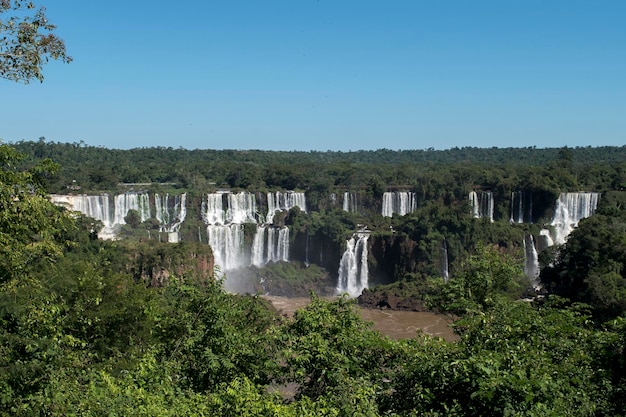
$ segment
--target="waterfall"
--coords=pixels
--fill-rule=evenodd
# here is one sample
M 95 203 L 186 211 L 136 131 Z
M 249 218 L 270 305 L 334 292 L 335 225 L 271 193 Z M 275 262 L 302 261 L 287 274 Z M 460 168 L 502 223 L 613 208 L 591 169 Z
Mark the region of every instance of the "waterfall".
M 225 192 L 209 193 L 202 207 L 202 217 L 207 227 L 208 242 L 213 252 L 215 264 L 223 272 L 247 266 L 244 244 L 244 232 L 243 223 L 250 220 L 248 213 L 254 204 L 249 201 L 250 194 L 244 193 L 235 195 Z M 225 193 L 227 196 L 226 211 L 223 206 Z M 251 222 L 255 223 L 253 217 Z
M 308 267 L 310 266 L 309 259 L 309 240 L 308 227 L 306 231 L 305 250 L 305 266 Z
M 367 241 L 370 234 L 359 232 L 352 236 L 347 242 L 347 247 L 341 259 L 338 274 L 338 281 L 336 289 L 337 294 L 346 293 L 351 297 L 358 297 L 364 289 L 368 287 L 368 254 Z
M 159 222 L 159 231 L 162 233 L 168 233 L 168 242 L 178 242 L 179 238 L 178 234 L 180 227 L 186 216 L 186 194 L 185 193 L 176 196 L 172 199 L 169 194 L 162 195 L 156 194 L 154 195 L 155 217 Z
M 161 195 L 155 193 L 154 197 L 155 213 L 155 218 L 159 221 L 160 227 L 160 232 L 162 228 L 169 223 L 170 219 L 170 214 L 168 210 L 169 194 Z
M 222 272 L 239 268 L 245 266 L 244 235 L 243 225 L 239 224 L 232 224 L 230 225 L 211 225 L 207 226 L 208 242 L 213 252 L 215 265 L 220 267 Z
M 561 193 L 557 201 L 554 216 L 551 224 L 554 228 L 555 232 L 553 239 L 555 243 L 560 244 L 565 243 L 567 237 L 578 224 L 579 221 L 592 215 L 595 211 L 600 197 L 600 193 L 588 192 L 575 192 L 573 193 Z
M 386 192 L 383 194 L 382 211 L 382 216 L 385 217 L 392 217 L 394 210 L 394 194 L 390 192 Z
M 285 226 L 280 228 L 269 226 L 259 226 L 253 240 L 251 252 L 251 264 L 260 268 L 270 262 L 289 261 L 289 228 Z
M 469 198 L 472 211 L 472 214 L 474 218 L 480 218 L 480 216 L 479 207 L 480 207 L 477 194 L 475 191 L 473 191 L 469 193 Z
M 202 218 L 207 227 L 207 233 L 209 237 L 209 244 L 213 250 L 216 264 L 224 271 L 236 269 L 251 265 L 261 267 L 270 262 L 289 261 L 289 230 L 287 226 L 279 227 L 271 226 L 271 221 L 266 224 L 258 224 L 258 216 L 256 195 L 248 192 L 233 193 L 219 192 L 207 195 L 202 207 Z M 298 206 L 305 210 L 304 193 L 286 192 L 268 193 L 268 206 L 276 210 L 287 210 L 293 207 Z M 256 226 L 256 230 L 250 246 L 246 246 L 244 236 L 244 224 L 252 224 Z M 267 215 L 273 218 L 274 210 Z
M 306 212 L 306 201 L 305 194 L 302 192 L 287 191 L 283 192 L 278 191 L 274 193 L 267 193 L 268 211 L 266 217 L 266 223 L 273 223 L 273 219 L 276 211 L 287 211 L 295 207 L 299 207 L 304 212 Z
M 276 245 L 277 245 L 277 249 L 278 261 L 282 261 L 289 262 L 289 228 L 285 226 L 279 229 L 278 238 Z
M 449 280 L 449 267 L 448 254 L 447 241 L 444 239 L 442 243 L 441 250 L 441 271 L 444 282 L 446 284 Z
M 108 194 L 96 195 L 58 195 L 54 194 L 50 196 L 51 203 L 67 208 L 68 210 L 80 212 L 86 216 L 102 222 L 104 226 L 102 230 L 98 233 L 99 238 L 104 239 L 111 239 L 115 236 L 113 228 L 114 224 L 111 215 L 109 198 Z
M 472 209 L 472 213 L 474 218 L 487 218 L 493 223 L 493 219 L 494 205 L 493 196 L 492 192 L 488 191 L 473 191 L 469 193 L 469 198 Z
M 356 193 L 344 192 L 343 199 L 343 210 L 349 212 L 353 213 L 357 213 L 358 212 L 358 208 L 357 197 Z
M 111 213 L 109 196 L 106 194 L 91 196 L 85 195 L 51 195 L 50 198 L 52 202 L 58 205 L 64 206 L 71 210 L 80 212 L 91 218 L 101 221 L 104 225 L 103 229 L 97 235 L 103 239 L 111 239 L 115 238 L 116 230 L 122 225 L 126 224 L 125 218 L 130 210 L 134 210 L 138 212 L 142 223 L 151 217 L 150 201 L 148 193 L 134 193 L 130 192 L 114 196 L 114 201 L 113 210 Z M 183 207 L 179 212 L 179 225 L 184 219 L 184 215 L 185 211 Z M 162 202 L 160 198 L 158 207 L 155 199 L 155 206 L 157 209 L 157 216 L 162 207 Z
M 523 241 L 525 263 L 524 264 L 524 272 L 526 276 L 530 279 L 532 285 L 534 289 L 539 289 L 540 286 L 538 280 L 540 269 L 538 259 L 538 255 L 533 236 L 529 234 L 526 234 Z
M 83 195 L 58 195 L 54 194 L 50 196 L 51 203 L 67 208 L 68 210 L 81 212 L 83 214 L 94 219 L 102 221 L 107 226 L 113 225 L 112 224 L 109 207 L 109 196 L 105 194 L 93 196 Z
M 411 192 L 386 192 L 383 194 L 382 215 L 385 217 L 392 217 L 394 213 L 396 213 L 402 216 L 414 211 L 417 209 L 417 203 L 416 194 Z
M 251 250 L 251 264 L 258 267 L 263 267 L 266 263 L 265 244 L 266 226 L 259 226 L 255 234 L 252 245 Z
M 119 225 L 127 224 L 124 219 L 130 210 L 134 210 L 138 212 L 140 216 L 141 222 L 143 222 L 151 217 L 150 208 L 149 195 L 146 193 L 132 193 L 130 192 L 114 196 L 114 201 L 115 211 L 114 224 Z
M 532 223 L 532 195 L 530 192 L 518 191 L 511 193 L 511 212 L 510 223 Z
M 245 192 L 234 194 L 228 194 L 228 208 L 225 215 L 225 219 L 226 223 L 256 223 L 256 202 L 255 197 L 252 193 Z
M 205 224 L 221 225 L 225 224 L 225 213 L 223 209 L 223 197 L 224 193 L 209 193 L 206 200 L 202 202 L 202 218 Z

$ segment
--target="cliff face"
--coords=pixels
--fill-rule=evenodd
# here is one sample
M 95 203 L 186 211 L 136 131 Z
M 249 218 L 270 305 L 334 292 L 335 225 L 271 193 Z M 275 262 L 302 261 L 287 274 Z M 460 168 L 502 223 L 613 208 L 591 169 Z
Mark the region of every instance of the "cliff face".
M 369 270 L 370 276 L 370 286 L 389 283 L 395 280 L 394 278 L 399 272 L 404 273 L 414 273 L 417 269 L 417 260 L 418 250 L 417 243 L 405 235 L 391 235 L 389 236 L 373 236 L 370 238 L 371 244 L 369 251 L 370 255 L 370 266 Z
M 342 250 L 341 245 L 319 235 L 315 235 L 311 236 L 306 233 L 297 233 L 290 248 L 290 260 L 300 262 L 303 264 L 314 264 L 323 268 L 329 272 L 332 277 L 336 278 L 342 254 Z
M 369 239 L 368 247 L 369 281 L 370 286 L 393 282 L 399 273 L 416 273 L 423 265 L 419 261 L 423 256 L 418 244 L 408 236 L 403 234 L 393 235 L 372 235 Z M 307 237 L 304 233 L 299 233 L 295 237 L 291 247 L 290 259 L 304 264 L 308 263 L 317 265 L 327 270 L 332 277 L 336 278 L 343 251 L 341 245 L 318 236 Z

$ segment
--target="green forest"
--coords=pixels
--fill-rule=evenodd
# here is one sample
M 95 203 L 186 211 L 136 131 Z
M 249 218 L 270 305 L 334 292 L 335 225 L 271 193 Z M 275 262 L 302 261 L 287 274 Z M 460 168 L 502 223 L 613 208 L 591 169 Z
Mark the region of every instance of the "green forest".
M 156 148 L 118 150 L 41 140 L 0 146 L 0 413 L 13 416 L 131 416 L 202 415 L 243 416 L 463 416 L 474 415 L 567 416 L 626 416 L 626 323 L 623 316 L 626 309 L 626 148 L 494 149 L 465 148 L 442 151 L 285 152 Z M 225 290 L 229 272 L 213 269 L 215 254 L 198 231 L 203 225 L 200 206 L 206 194 L 219 190 L 258 193 L 292 189 L 306 194 L 307 212 L 294 207 L 273 220 L 290 229 L 291 261 L 271 263 L 255 271 L 309 295 L 312 302 L 289 318 L 279 313 L 257 292 L 238 294 Z M 413 299 L 422 308 L 450 316 L 457 339 L 450 341 L 417 333 L 414 338 L 393 340 L 373 330 L 354 310 L 358 300 L 343 296 L 324 298 L 316 290 L 333 285 L 346 240 L 365 224 L 369 231 L 370 288 L 360 297 Z M 102 223 L 52 204 L 49 195 L 139 192 L 187 193 L 188 213 L 177 243 L 160 242 L 154 220 L 137 221 L 129 211 L 119 240 L 103 240 L 96 237 Z M 594 215 L 581 220 L 563 245 L 556 244 L 539 251 L 540 290 L 523 273 L 523 236 L 539 236 L 550 223 L 559 194 L 583 191 L 601 194 Z M 382 194 L 397 190 L 415 193 L 417 204 L 409 214 L 381 216 Z M 533 195 L 532 222 L 511 223 L 511 195 L 522 190 Z M 493 194 L 493 220 L 473 217 L 468 193 L 487 190 Z M 344 211 L 336 198 L 346 192 L 357 194 L 361 203 L 357 211 Z M 441 277 L 441 241 L 447 245 L 450 279 Z

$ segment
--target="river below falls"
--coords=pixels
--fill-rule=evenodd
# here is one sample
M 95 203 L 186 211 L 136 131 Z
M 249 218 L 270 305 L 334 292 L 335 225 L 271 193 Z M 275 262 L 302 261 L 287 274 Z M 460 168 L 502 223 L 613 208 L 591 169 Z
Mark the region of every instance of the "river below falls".
M 426 335 L 441 337 L 449 341 L 453 341 L 459 339 L 452 330 L 450 326 L 452 322 L 448 316 L 430 312 L 400 311 L 385 309 L 368 309 L 355 306 L 361 317 L 365 320 L 373 323 L 373 329 L 393 339 L 398 339 L 415 337 L 416 333 L 421 330 Z M 296 310 L 305 306 L 311 301 L 308 297 L 293 297 L 265 296 L 280 313 L 291 317 Z

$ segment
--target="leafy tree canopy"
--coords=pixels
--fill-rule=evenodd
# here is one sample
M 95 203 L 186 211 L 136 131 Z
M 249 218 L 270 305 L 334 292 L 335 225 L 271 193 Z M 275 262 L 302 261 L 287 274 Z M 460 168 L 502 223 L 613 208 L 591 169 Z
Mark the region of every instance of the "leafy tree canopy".
M 0 0 L 0 77 L 18 82 L 29 83 L 33 78 L 43 82 L 42 66 L 50 59 L 60 60 L 66 63 L 72 62 L 72 58 L 67 54 L 64 41 L 54 33 L 56 26 L 50 23 L 46 16 L 44 7 L 36 6 L 33 1 L 15 0 Z

